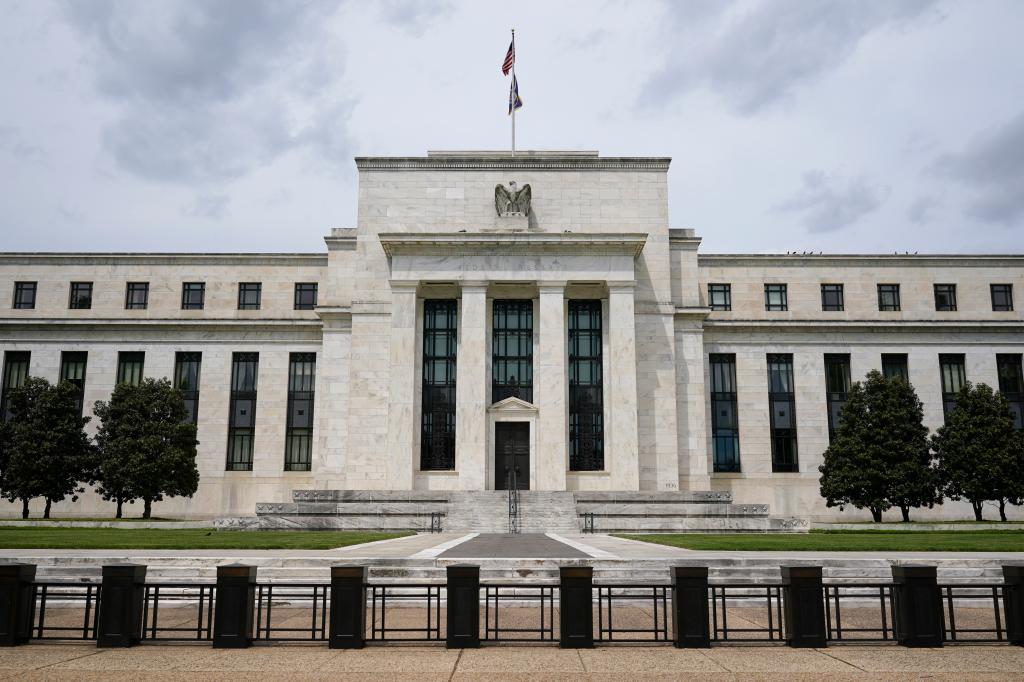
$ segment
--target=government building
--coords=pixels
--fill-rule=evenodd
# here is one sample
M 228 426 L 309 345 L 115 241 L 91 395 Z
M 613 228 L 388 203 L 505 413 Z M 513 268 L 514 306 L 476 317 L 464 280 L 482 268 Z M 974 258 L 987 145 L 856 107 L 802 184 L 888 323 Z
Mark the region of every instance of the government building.
M 287 514 L 295 491 L 379 491 L 379 499 L 443 499 L 446 493 L 519 489 L 592 495 L 600 499 L 706 499 L 778 517 L 815 520 L 869 518 L 865 511 L 827 509 L 818 491 L 818 469 L 851 383 L 873 369 L 909 377 L 924 404 L 926 425 L 940 426 L 963 381 L 986 382 L 1010 397 L 1019 427 L 1024 406 L 1023 255 L 779 255 L 702 253 L 699 233 L 668 226 L 668 158 L 603 157 L 591 152 L 430 152 L 425 157 L 357 157 L 359 185 L 357 227 L 331 229 L 323 253 L 0 253 L 0 348 L 3 358 L 3 399 L 27 374 L 77 384 L 85 416 L 121 382 L 166 376 L 182 389 L 198 431 L 200 486 L 196 496 L 157 503 L 157 516 L 252 517 L 258 505 Z M 54 506 L 57 514 L 109 515 L 113 505 L 91 494 Z M 965 516 L 968 507 L 949 502 L 916 518 Z

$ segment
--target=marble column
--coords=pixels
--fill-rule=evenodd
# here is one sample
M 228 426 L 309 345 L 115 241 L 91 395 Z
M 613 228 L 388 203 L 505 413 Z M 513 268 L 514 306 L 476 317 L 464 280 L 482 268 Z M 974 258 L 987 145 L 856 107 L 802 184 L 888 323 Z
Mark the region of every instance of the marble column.
M 606 397 L 610 405 L 610 423 L 606 427 L 608 446 L 605 451 L 606 467 L 610 470 L 613 490 L 639 490 L 639 469 L 637 391 L 637 369 L 635 343 L 634 283 L 609 283 L 608 285 L 609 295 L 609 329 L 610 375 L 605 384 L 609 386 Z
M 536 439 L 537 452 L 530 454 L 535 473 L 536 488 L 542 490 L 565 490 L 568 465 L 567 378 L 567 347 L 565 293 L 565 281 L 557 282 L 539 282 L 538 326 L 539 334 L 534 356 L 534 402 L 539 410 Z
M 417 282 L 392 282 L 391 332 L 390 337 L 390 376 L 388 402 L 386 465 L 388 487 L 397 490 L 412 490 L 414 471 L 418 469 L 418 453 L 413 451 L 415 422 L 416 362 L 419 356 L 415 342 L 416 336 Z
M 461 287 L 461 304 L 457 353 L 456 420 L 456 439 L 455 454 L 456 468 L 459 473 L 459 487 L 464 490 L 482 490 L 488 488 L 487 463 L 487 416 L 486 411 L 488 390 L 486 357 L 489 350 L 487 332 L 486 282 L 462 282 Z

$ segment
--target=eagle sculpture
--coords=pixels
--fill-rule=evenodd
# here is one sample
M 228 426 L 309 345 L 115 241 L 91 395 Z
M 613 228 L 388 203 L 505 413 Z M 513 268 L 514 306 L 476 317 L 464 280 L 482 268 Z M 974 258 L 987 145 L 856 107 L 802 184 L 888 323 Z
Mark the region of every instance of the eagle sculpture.
M 529 215 L 531 207 L 531 185 L 525 184 L 521 189 L 517 189 L 516 182 L 511 181 L 508 188 L 498 183 L 495 188 L 495 203 L 497 214 L 501 216 L 512 214 Z

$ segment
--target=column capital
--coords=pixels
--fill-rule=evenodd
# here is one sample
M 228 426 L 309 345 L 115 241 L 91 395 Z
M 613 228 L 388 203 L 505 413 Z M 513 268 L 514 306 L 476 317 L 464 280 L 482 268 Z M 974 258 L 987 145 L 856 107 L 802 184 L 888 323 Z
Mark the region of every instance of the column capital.
M 458 285 L 463 292 L 469 291 L 482 290 L 486 291 L 489 284 L 488 280 L 466 280 L 458 282 Z
M 391 279 L 389 282 L 392 292 L 396 293 L 401 292 L 407 293 L 411 290 L 414 294 L 420 284 L 418 280 L 397 280 Z
M 564 293 L 567 284 L 567 280 L 540 280 L 536 282 L 539 292 L 546 292 L 551 293 L 560 292 Z
M 635 288 L 637 283 L 633 280 L 627 281 L 611 281 L 607 282 L 607 287 L 610 293 L 632 293 Z

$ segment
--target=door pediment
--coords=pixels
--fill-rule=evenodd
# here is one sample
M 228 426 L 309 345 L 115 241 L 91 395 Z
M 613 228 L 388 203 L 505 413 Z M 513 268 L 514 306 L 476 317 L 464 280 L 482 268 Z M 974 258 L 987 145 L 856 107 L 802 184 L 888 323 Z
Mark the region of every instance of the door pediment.
M 538 408 L 531 403 L 516 397 L 509 397 L 493 404 L 487 408 L 488 412 L 494 413 L 513 414 L 521 414 L 525 415 L 538 413 Z

